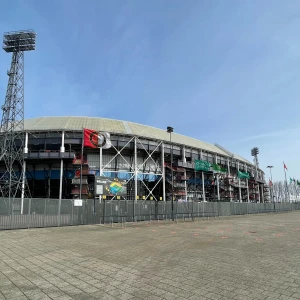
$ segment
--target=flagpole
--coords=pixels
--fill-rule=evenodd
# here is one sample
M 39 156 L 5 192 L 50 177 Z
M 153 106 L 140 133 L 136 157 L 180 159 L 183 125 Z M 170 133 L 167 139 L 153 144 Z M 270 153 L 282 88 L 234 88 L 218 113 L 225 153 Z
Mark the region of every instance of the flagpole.
M 102 161 L 103 157 L 102 159 L 102 147 L 99 147 L 99 176 L 102 176 L 102 163 L 103 165 Z
M 294 178 L 293 179 L 294 187 L 295 197 L 294 198 L 294 202 L 296 202 L 297 195 L 296 188 L 296 182 Z
M 286 166 L 284 162 L 283 161 L 284 166 L 285 178 L 286 194 L 286 198 L 288 194 L 288 192 L 287 180 L 286 175 Z M 284 202 L 287 202 L 287 198 L 286 201 Z
M 84 141 L 84 129 L 82 129 L 82 140 L 81 155 L 80 173 L 80 199 L 82 199 L 82 177 L 83 161 L 83 157 Z

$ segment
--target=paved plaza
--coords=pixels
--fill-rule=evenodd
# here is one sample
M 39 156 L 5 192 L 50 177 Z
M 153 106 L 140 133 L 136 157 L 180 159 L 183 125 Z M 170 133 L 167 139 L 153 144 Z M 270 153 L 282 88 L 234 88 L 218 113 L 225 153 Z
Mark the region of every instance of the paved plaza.
M 127 224 L 125 228 L 117 224 L 112 227 L 100 225 L 7 231 L 0 231 L 0 299 L 17 300 L 29 299 L 36 300 L 53 299 L 57 300 L 78 299 L 86 300 L 91 299 L 188 299 L 192 300 L 207 299 L 300 299 L 300 212 L 289 213 L 226 217 L 218 219 L 203 220 L 175 223 L 170 222 Z

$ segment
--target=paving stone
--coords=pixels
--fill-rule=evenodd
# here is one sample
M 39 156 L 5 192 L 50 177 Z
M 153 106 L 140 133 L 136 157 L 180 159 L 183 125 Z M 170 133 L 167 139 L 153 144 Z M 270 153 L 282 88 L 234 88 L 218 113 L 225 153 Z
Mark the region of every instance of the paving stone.
M 240 300 L 300 299 L 299 249 L 299 231 L 293 230 L 299 227 L 300 212 L 292 212 L 287 214 L 254 215 L 205 220 L 174 224 L 170 222 L 152 222 L 150 226 L 142 222 L 134 226 L 128 226 L 124 229 L 116 223 L 113 228 L 106 226 L 88 226 L 53 228 L 12 231 L 0 231 L 0 300 L 47 299 L 61 300 L 114 299 L 124 300 L 159 299 L 219 300 L 226 299 Z

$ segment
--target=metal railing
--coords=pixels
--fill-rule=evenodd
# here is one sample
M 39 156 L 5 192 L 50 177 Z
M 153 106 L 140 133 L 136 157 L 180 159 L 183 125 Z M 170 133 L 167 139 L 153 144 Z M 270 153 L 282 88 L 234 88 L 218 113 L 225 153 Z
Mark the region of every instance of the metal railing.
M 108 224 L 132 222 L 153 221 L 158 221 L 162 220 L 169 221 L 192 221 L 198 218 L 217 218 L 221 216 L 243 215 L 254 214 L 276 213 L 300 210 L 300 203 L 247 203 L 193 202 L 175 202 L 172 209 L 172 202 L 159 202 L 148 200 L 145 201 L 119 200 L 102 201 L 90 199 L 82 201 L 82 206 L 74 206 L 74 200 L 70 199 L 40 199 L 36 198 L 28 199 L 24 199 L 23 206 L 23 214 L 21 214 L 22 199 L 16 199 L 0 198 L 0 229 L 15 229 L 44 227 L 65 226 L 85 225 L 92 224 Z
M 75 151 L 71 150 L 65 152 L 61 152 L 58 150 L 37 150 L 35 151 L 29 151 L 29 152 L 24 154 L 24 158 L 27 159 L 69 159 L 74 159 L 75 155 Z

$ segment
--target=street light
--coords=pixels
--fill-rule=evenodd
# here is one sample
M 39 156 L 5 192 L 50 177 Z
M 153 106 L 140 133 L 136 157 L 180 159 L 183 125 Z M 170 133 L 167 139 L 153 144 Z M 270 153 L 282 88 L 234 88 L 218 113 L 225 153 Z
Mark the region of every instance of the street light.
M 172 191 L 171 194 L 172 200 L 171 198 L 172 214 L 172 220 L 174 220 L 174 185 L 173 168 L 173 149 L 172 138 L 172 134 L 174 130 L 174 128 L 170 126 L 167 127 L 167 131 L 170 135 L 170 139 L 171 153 L 171 181 L 172 185 L 171 190 Z
M 271 183 L 272 181 L 272 173 L 271 168 L 272 170 L 273 166 L 268 166 L 266 167 L 270 169 L 270 173 Z
M 273 184 L 272 175 L 272 171 L 271 171 L 273 167 L 274 166 L 269 165 L 269 166 L 266 167 L 270 169 L 270 175 L 272 186 Z M 273 202 L 274 200 L 273 194 L 273 190 L 270 185 L 270 191 L 272 199 Z

